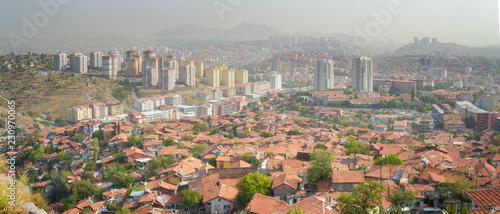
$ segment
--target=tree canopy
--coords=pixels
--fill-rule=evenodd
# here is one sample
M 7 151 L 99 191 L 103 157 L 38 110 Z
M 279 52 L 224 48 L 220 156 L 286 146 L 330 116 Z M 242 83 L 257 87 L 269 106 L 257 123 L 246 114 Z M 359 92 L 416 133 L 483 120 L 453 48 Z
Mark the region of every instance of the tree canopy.
M 369 214 L 372 209 L 370 203 L 377 204 L 380 208 L 381 204 L 381 194 L 386 191 L 386 189 L 383 184 L 370 179 L 365 181 L 367 183 L 362 183 L 355 186 L 353 190 L 353 194 L 344 193 L 337 199 L 339 211 L 344 214 Z
M 335 160 L 335 156 L 331 152 L 326 150 L 319 149 L 314 151 L 314 152 L 310 154 L 311 158 L 311 167 L 308 169 L 306 177 L 309 183 L 316 185 L 318 181 L 320 181 L 328 178 L 331 177 L 331 163 Z
M 348 143 L 344 144 L 344 148 L 346 149 L 345 153 L 347 154 L 345 155 L 356 154 L 369 154 L 369 152 L 364 143 L 360 142 L 358 142 L 354 137 L 350 137 L 347 139 Z
M 260 164 L 260 160 L 256 158 L 257 157 L 251 155 L 251 154 L 247 152 L 248 153 L 246 153 L 241 156 L 240 155 L 240 160 L 242 160 L 252 165 L 252 167 L 256 167 Z
M 92 183 L 88 180 L 84 180 L 76 182 L 72 185 L 73 193 L 76 197 L 78 201 L 86 198 L 92 196 L 96 195 L 99 191 L 98 187 Z
M 202 199 L 202 195 L 197 191 L 193 190 L 189 190 L 187 189 L 180 192 L 180 203 L 183 209 L 188 210 L 196 210 L 197 206 L 201 200 Z
M 402 159 L 398 156 L 394 154 L 387 154 L 389 155 L 380 156 L 382 157 L 377 157 L 374 162 L 375 165 L 384 165 L 389 164 L 400 165 L 404 165 L 404 163 Z
M 263 174 L 256 172 L 253 173 L 247 173 L 244 177 L 240 178 L 236 186 L 238 192 L 235 199 L 239 207 L 245 207 L 251 200 L 256 193 L 260 193 L 265 195 L 269 195 L 272 181 L 269 177 Z
M 393 191 L 387 198 L 388 201 L 392 203 L 393 206 L 407 207 L 411 207 L 415 202 L 415 192 L 414 192 L 410 190 L 393 190 Z

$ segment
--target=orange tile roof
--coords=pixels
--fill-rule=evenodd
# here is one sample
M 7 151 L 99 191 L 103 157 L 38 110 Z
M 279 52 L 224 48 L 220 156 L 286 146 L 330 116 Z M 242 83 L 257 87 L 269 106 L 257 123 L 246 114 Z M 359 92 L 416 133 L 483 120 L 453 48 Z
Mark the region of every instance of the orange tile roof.
M 246 210 L 251 212 L 253 213 L 262 214 L 273 213 L 281 211 L 282 211 L 284 207 L 285 209 L 292 206 L 282 201 L 275 198 L 258 193 L 257 192 L 249 203 L 246 208 Z
M 216 198 L 220 198 L 233 202 L 235 202 L 235 198 L 238 191 L 239 190 L 234 187 L 232 187 L 225 184 L 219 184 L 221 185 L 210 186 L 213 188 L 207 189 L 202 193 L 203 203 L 205 203 L 211 200 Z
M 476 190 L 466 191 L 466 195 L 475 203 L 481 208 L 485 208 L 498 207 L 500 206 L 500 188 L 496 188 L 494 189 L 488 189 Z
M 332 174 L 332 183 L 364 183 L 365 181 L 364 172 L 362 171 L 333 171 Z

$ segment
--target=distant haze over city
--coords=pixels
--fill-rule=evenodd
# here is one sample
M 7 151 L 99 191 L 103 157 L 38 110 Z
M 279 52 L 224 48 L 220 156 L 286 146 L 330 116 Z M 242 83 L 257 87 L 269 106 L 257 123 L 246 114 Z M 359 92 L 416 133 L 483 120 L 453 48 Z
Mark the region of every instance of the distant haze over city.
M 499 18 L 497 1 L 488 0 L 479 2 L 460 0 L 379 1 L 361 0 L 357 1 L 337 0 L 305 1 L 291 0 L 266 1 L 262 0 L 242 1 L 184 1 L 178 0 L 164 1 L 156 0 L 148 1 L 116 0 L 98 1 L 94 0 L 84 1 L 60 1 L 58 8 L 48 7 L 55 13 L 49 14 L 47 21 L 40 24 L 32 39 L 64 39 L 69 42 L 73 40 L 122 39 L 166 38 L 175 39 L 184 37 L 188 39 L 229 39 L 239 36 L 242 31 L 249 31 L 248 38 L 240 38 L 244 40 L 265 39 L 272 35 L 300 35 L 333 36 L 343 35 L 356 36 L 360 34 L 368 35 L 370 40 L 386 42 L 390 39 L 399 44 L 409 44 L 415 36 L 438 38 L 438 42 L 453 42 L 470 46 L 478 46 L 499 45 Z M 30 0 L 28 1 L 1 1 L 0 8 L 0 39 L 8 40 L 9 33 L 22 36 L 22 31 L 26 21 L 32 22 L 36 15 L 42 23 L 44 17 L 39 13 L 44 11 L 42 4 L 48 2 L 58 2 L 54 0 L 44 0 L 38 1 Z M 218 29 L 231 29 L 235 34 L 221 36 Z M 203 32 L 195 36 L 189 32 Z

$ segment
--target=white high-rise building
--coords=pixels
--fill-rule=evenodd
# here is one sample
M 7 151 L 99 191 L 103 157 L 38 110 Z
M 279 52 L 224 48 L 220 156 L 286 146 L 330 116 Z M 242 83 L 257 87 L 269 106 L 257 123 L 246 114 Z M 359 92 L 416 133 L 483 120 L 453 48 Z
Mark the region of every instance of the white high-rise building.
M 79 53 L 73 56 L 73 63 L 72 67 L 74 72 L 79 73 L 86 74 L 87 72 L 88 63 L 87 56 L 81 53 Z
M 175 74 L 175 70 L 171 68 L 167 67 L 160 70 L 159 69 L 159 74 L 158 85 L 159 89 L 166 90 L 172 90 L 175 86 L 176 79 Z
M 118 66 L 118 59 L 116 55 L 114 54 L 109 54 L 102 57 L 102 65 L 103 63 L 102 69 L 102 73 L 104 77 L 111 79 L 115 79 L 117 78 Z
M 123 59 L 119 51 L 110 51 L 109 50 L 108 55 L 113 54 L 114 54 L 117 60 L 117 71 L 121 70 L 121 64 L 123 63 Z
M 69 56 L 69 65 L 71 69 L 73 69 L 75 65 L 73 64 L 75 63 L 74 59 L 76 55 L 81 54 L 77 52 L 73 52 L 75 53 L 71 53 Z
M 65 53 L 57 53 L 53 55 L 53 69 L 57 71 L 65 71 L 67 67 L 67 54 Z
M 185 65 L 181 67 L 180 73 L 180 77 L 179 81 L 187 86 L 192 86 L 196 85 L 196 69 L 194 65 L 192 65 L 188 64 L 190 65 Z
M 170 59 L 167 57 L 168 60 L 165 60 L 165 66 L 174 69 L 175 73 L 176 81 L 179 80 L 180 75 L 179 74 L 180 66 L 179 66 L 180 64 L 178 60 L 174 59 Z
M 102 68 L 102 56 L 103 56 L 102 52 L 94 52 L 90 53 L 90 67 L 95 68 Z
M 147 66 L 143 71 L 143 86 L 154 86 L 158 85 L 158 69 L 155 67 Z
M 351 88 L 353 91 L 366 92 L 372 92 L 373 90 L 373 73 L 372 62 L 371 58 L 367 57 L 360 57 L 354 59 L 353 62 L 351 74 L 352 84 Z
M 271 75 L 270 78 L 270 88 L 274 90 L 281 90 L 282 88 L 282 75 L 274 74 L 276 75 Z
M 315 69 L 314 73 L 315 83 L 314 87 L 315 91 L 323 91 L 327 89 L 333 89 L 334 87 L 334 62 L 331 60 L 322 59 L 324 60 L 318 60 L 316 63 Z

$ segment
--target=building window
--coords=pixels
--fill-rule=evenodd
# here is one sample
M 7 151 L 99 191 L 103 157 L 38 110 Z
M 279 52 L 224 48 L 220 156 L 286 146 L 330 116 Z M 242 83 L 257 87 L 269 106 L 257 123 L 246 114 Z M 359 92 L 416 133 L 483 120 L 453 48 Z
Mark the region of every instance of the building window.
M 339 186 L 339 190 L 343 190 L 343 185 L 341 184 L 339 184 L 338 188 Z
M 230 210 L 231 209 L 231 205 L 224 205 L 224 210 Z

